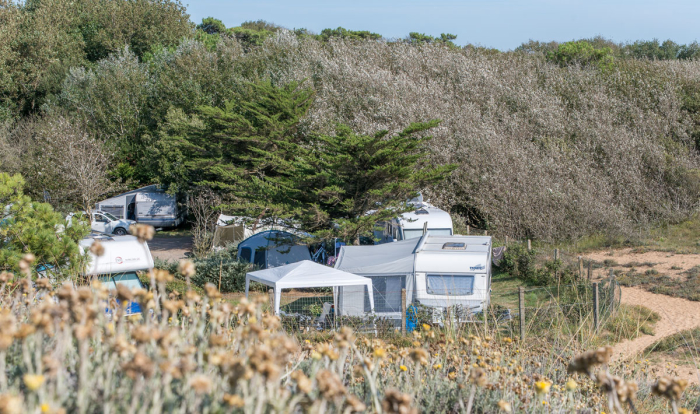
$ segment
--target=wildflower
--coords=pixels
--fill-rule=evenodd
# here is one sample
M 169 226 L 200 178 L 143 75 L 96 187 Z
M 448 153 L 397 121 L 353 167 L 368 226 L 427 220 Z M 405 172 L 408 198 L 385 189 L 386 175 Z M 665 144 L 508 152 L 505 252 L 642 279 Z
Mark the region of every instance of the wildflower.
M 138 241 L 141 243 L 152 240 L 155 234 L 155 230 L 153 226 L 141 224 L 133 224 L 128 228 L 131 234 L 137 237 Z
M 297 384 L 297 388 L 302 392 L 307 394 L 311 392 L 313 387 L 312 388 L 312 383 L 310 379 L 300 370 L 296 370 L 291 374 L 291 378 L 295 380 Z
M 442 368 L 442 364 L 441 364 L 437 363 L 439 364 L 435 364 L 434 363 L 433 368 L 437 370 L 437 369 L 441 369 Z
M 429 354 L 428 353 L 425 349 L 421 348 L 415 348 L 410 351 L 409 355 L 412 360 L 421 364 L 422 365 L 427 365 L 428 361 Z
M 38 390 L 43 384 L 45 379 L 43 375 L 39 375 L 25 374 L 23 377 L 23 381 L 25 385 L 29 390 L 34 391 Z
M 318 388 L 322 395 L 327 399 L 333 399 L 345 395 L 346 391 L 339 377 L 334 372 L 327 370 L 322 370 L 317 373 L 316 378 L 318 384 Z
M 0 406 L 2 414 L 20 414 L 24 412 L 23 402 L 21 397 L 7 394 L 0 394 Z
M 216 287 L 216 286 L 211 283 L 207 283 L 204 287 L 206 295 L 211 299 L 217 299 L 221 298 L 221 294 Z
M 318 352 L 314 350 L 314 351 L 311 352 L 311 358 L 315 360 L 320 360 L 322 357 L 322 355 Z
M 41 278 L 36 280 L 36 287 L 39 289 L 50 290 L 51 288 L 51 283 L 49 279 L 47 278 Z
M 513 342 L 513 340 L 509 337 L 504 337 L 502 340 L 502 342 L 507 343 L 508 343 L 508 344 Z
M 119 283 L 116 287 L 117 287 L 117 299 L 123 302 L 131 302 L 134 296 L 133 294 L 127 285 Z
M 105 252 L 105 248 L 104 247 L 98 240 L 94 240 L 90 247 L 89 251 L 94 255 L 98 257 L 99 257 L 103 256 Z
M 48 413 L 50 409 L 50 407 L 47 403 L 43 403 L 42 405 L 41 403 L 40 409 L 42 413 Z
M 391 389 L 386 391 L 382 404 L 383 411 L 389 414 L 417 414 L 418 410 L 411 407 L 412 397 L 408 394 L 404 394 L 399 391 L 394 389 Z
M 672 401 L 678 401 L 681 397 L 681 395 L 689 383 L 684 379 L 672 379 L 668 377 L 661 377 L 653 384 L 651 389 L 652 393 L 659 396 L 663 396 Z
M 351 395 L 347 398 L 346 402 L 348 406 L 346 410 L 346 411 L 349 410 L 351 412 L 365 412 L 366 408 L 367 408 L 365 404 L 354 395 Z
M 428 331 L 430 331 L 431 327 L 430 325 L 424 323 L 423 325 L 422 323 L 422 326 L 423 330 Z
M 400 365 L 399 368 L 400 370 L 405 372 L 406 371 L 409 369 L 404 365 Z
M 178 265 L 178 272 L 182 275 L 186 277 L 192 277 L 196 274 L 195 267 L 194 263 L 190 260 L 180 260 L 179 264 Z
M 512 411 L 511 405 L 507 402 L 503 400 L 500 400 L 497 404 L 500 410 L 506 413 L 511 413 Z
M 570 378 L 566 383 L 566 387 L 567 391 L 571 391 L 575 390 L 578 386 L 578 385 L 574 379 Z
M 375 357 L 379 358 L 380 359 L 384 358 L 386 356 L 386 352 L 385 349 L 381 348 L 376 348 L 373 353 Z
M 204 394 L 209 392 L 212 384 L 210 379 L 204 375 L 200 374 L 192 377 L 189 382 L 189 386 L 198 394 Z
M 481 368 L 475 368 L 470 371 L 470 382 L 480 387 L 484 387 L 487 383 L 487 375 L 485 371 Z
M 549 393 L 552 383 L 547 381 L 539 381 L 535 382 L 535 390 L 537 394 L 545 394 Z
M 245 402 L 240 396 L 236 395 L 225 394 L 223 398 L 225 403 L 230 406 L 233 407 L 237 408 L 241 408 L 245 406 Z
M 578 372 L 590 375 L 591 369 L 594 366 L 608 363 L 612 355 L 613 349 L 610 345 L 605 347 L 602 347 L 594 351 L 589 351 L 576 356 L 572 362 L 568 365 L 567 371 L 570 373 Z
M 6 283 L 13 279 L 14 275 L 11 273 L 6 271 L 2 271 L 1 273 L 0 271 L 0 282 L 2 283 Z

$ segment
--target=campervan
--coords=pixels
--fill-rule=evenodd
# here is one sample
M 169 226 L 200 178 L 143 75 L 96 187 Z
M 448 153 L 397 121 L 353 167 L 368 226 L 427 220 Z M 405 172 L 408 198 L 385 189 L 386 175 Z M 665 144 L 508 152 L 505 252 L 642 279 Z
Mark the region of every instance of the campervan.
M 409 201 L 409 205 L 413 206 L 415 210 L 404 213 L 400 216 L 388 222 L 379 223 L 374 233 L 375 240 L 375 244 L 379 244 L 396 241 L 421 238 L 426 231 L 430 231 L 432 235 L 452 236 L 453 232 L 453 225 L 451 217 L 449 213 L 423 201 L 422 196 Z
M 398 321 L 405 316 L 402 312 L 402 289 L 405 289 L 407 305 L 418 304 L 432 308 L 437 321 L 444 311 L 451 308 L 460 308 L 465 316 L 482 312 L 490 302 L 492 241 L 490 236 L 463 236 L 435 235 L 429 230 L 425 235 L 418 238 L 371 246 L 342 246 L 335 267 L 340 270 L 371 278 L 373 282 L 375 313 L 381 317 Z M 339 303 L 345 303 L 349 305 L 364 298 L 351 296 L 357 293 L 347 290 L 344 297 L 339 299 Z
M 89 277 L 96 276 L 98 280 L 104 284 L 111 290 L 116 289 L 117 285 L 125 285 L 131 289 L 143 287 L 138 276 L 138 272 L 146 272 L 154 267 L 154 262 L 147 243 L 140 243 L 135 236 L 113 236 L 93 231 L 89 236 L 81 240 L 79 244 L 88 257 L 88 263 L 84 274 Z M 95 240 L 99 241 L 104 248 L 104 255 L 97 257 L 89 249 Z M 130 314 L 141 313 L 141 308 L 137 302 L 129 302 L 125 313 Z
M 142 188 L 130 191 L 108 199 L 101 201 L 96 204 L 96 209 L 111 214 L 119 219 L 133 220 L 139 223 L 147 224 L 157 227 L 177 227 L 184 221 L 184 210 L 179 207 L 177 197 L 167 193 L 157 185 L 151 185 Z

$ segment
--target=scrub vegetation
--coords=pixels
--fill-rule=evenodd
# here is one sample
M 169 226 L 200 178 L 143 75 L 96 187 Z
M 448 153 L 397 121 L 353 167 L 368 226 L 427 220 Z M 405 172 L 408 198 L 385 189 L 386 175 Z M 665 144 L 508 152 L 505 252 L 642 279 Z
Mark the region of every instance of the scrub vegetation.
M 646 362 L 612 364 L 612 343 L 652 334 L 659 315 L 645 308 L 623 305 L 604 315 L 597 330 L 592 319 L 589 283 L 581 283 L 578 262 L 545 258 L 541 246 L 568 245 L 591 249 L 604 245 L 654 244 L 657 248 L 697 251 L 697 211 L 700 189 L 700 45 L 651 40 L 618 45 L 600 37 L 563 43 L 530 41 L 510 52 L 455 44 L 456 35 L 411 32 L 403 39 L 387 39 L 376 33 L 331 27 L 318 33 L 253 20 L 231 28 L 212 17 L 193 24 L 183 3 L 169 0 L 0 0 L 0 285 L 0 412 L 343 412 L 627 412 L 679 412 L 697 405 L 700 395 L 682 379 L 655 376 Z M 411 334 L 378 338 L 350 330 L 302 333 L 285 329 L 263 299 L 226 301 L 220 292 L 242 291 L 247 265 L 234 261 L 231 249 L 211 253 L 212 228 L 219 213 L 249 217 L 254 227 L 271 222 L 293 224 L 319 239 L 339 239 L 352 244 L 371 234 L 376 222 L 398 215 L 417 192 L 451 214 L 458 230 L 477 229 L 510 241 L 497 282 L 512 289 L 527 285 L 528 333 L 520 342 L 515 318 L 437 328 L 426 317 Z M 159 262 L 155 271 L 140 275 L 147 289 L 108 291 L 103 284 L 78 278 L 83 257 L 76 243 L 88 232 L 81 222 L 66 225 L 63 212 L 89 210 L 96 200 L 120 191 L 154 183 L 190 196 L 196 258 L 191 262 Z M 650 264 L 640 263 L 617 277 L 619 282 L 698 301 L 698 268 L 690 269 L 681 281 L 658 275 Z M 494 295 L 494 314 L 517 306 L 517 294 Z M 138 301 L 145 313 L 124 318 L 124 302 Z M 673 336 L 655 345 L 656 350 L 678 349 L 680 340 Z M 49 264 L 55 271 L 50 280 L 34 270 Z M 142 242 L 152 237 L 153 228 L 136 227 Z M 535 250 L 511 241 L 534 239 Z

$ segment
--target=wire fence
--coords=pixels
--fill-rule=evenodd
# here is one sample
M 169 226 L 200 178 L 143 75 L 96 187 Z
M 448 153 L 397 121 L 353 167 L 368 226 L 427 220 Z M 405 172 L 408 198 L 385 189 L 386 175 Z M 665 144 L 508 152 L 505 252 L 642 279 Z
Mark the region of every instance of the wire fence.
M 620 303 L 621 295 L 619 284 L 613 278 L 597 283 L 581 283 L 547 287 L 525 288 L 497 293 L 475 290 L 442 296 L 433 291 L 397 289 L 393 290 L 374 290 L 371 300 L 363 286 L 356 289 L 340 288 L 282 290 L 279 308 L 283 326 L 291 333 L 329 332 L 348 325 L 357 331 L 379 336 L 398 335 L 422 329 L 424 325 L 454 328 L 497 329 L 513 337 L 521 337 L 545 335 L 556 327 L 559 333 L 562 329 L 575 331 L 584 323 L 595 329 L 616 310 Z M 274 295 L 269 292 L 270 307 L 274 306 Z

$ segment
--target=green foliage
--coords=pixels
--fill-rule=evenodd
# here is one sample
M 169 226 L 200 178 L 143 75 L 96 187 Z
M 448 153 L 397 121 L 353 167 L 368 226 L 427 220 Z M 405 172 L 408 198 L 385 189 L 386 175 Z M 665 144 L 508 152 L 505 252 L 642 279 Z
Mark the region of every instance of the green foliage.
M 225 34 L 228 30 L 222 21 L 218 19 L 212 17 L 208 17 L 201 20 L 203 22 L 196 26 L 197 30 L 201 30 L 206 33 L 211 35 L 214 34 Z
M 380 131 L 372 135 L 355 134 L 348 126 L 339 126 L 334 135 L 318 137 L 320 152 L 314 161 L 315 175 L 310 174 L 302 188 L 308 188 L 304 195 L 313 197 L 307 203 L 311 206 L 310 215 L 303 221 L 323 237 L 340 236 L 350 241 L 355 241 L 361 236 L 369 235 L 377 222 L 389 220 L 407 209 L 404 201 L 415 196 L 417 190 L 431 186 L 441 181 L 455 169 L 455 165 L 434 166 L 429 163 L 426 144 L 432 139 L 424 134 L 441 122 L 436 120 L 425 123 L 414 123 L 396 135 L 390 135 L 388 131 Z M 314 222 L 323 224 L 314 226 Z
M 250 50 L 255 47 L 262 45 L 265 39 L 266 39 L 278 31 L 280 27 L 262 20 L 252 21 L 245 22 L 240 26 L 229 29 L 229 33 L 241 42 L 246 50 Z
M 195 265 L 196 275 L 191 278 L 191 282 L 195 287 L 203 288 L 206 283 L 211 283 L 219 288 L 219 280 L 221 280 L 221 292 L 240 292 L 245 290 L 245 276 L 247 272 L 251 270 L 251 266 L 247 263 L 240 262 L 235 259 L 236 253 L 235 247 L 214 252 L 204 257 L 196 258 L 193 261 Z M 167 270 L 176 276 L 176 280 L 181 280 L 179 293 L 183 293 L 187 287 L 182 287 L 182 278 L 177 273 L 178 263 L 173 261 L 165 261 L 156 259 L 155 264 L 156 268 Z
M 406 40 L 408 42 L 414 44 L 443 44 L 449 46 L 453 48 L 459 47 L 453 42 L 457 37 L 456 35 L 447 33 L 442 33 L 439 37 L 435 37 L 421 33 L 415 32 L 411 32 Z
M 45 203 L 35 203 L 23 194 L 24 181 L 20 175 L 10 175 L 6 173 L 0 173 L 0 208 L 4 209 L 0 213 L 0 269 L 18 271 L 18 263 L 26 253 L 34 253 L 37 265 L 51 265 L 58 269 L 69 264 L 72 271 L 78 271 L 84 262 L 81 250 L 78 243 L 88 232 L 87 228 L 77 223 L 66 227 L 66 221 L 60 213 L 54 211 L 50 205 Z
M 504 258 L 499 266 L 500 270 L 530 285 L 541 286 L 555 285 L 562 283 L 570 283 L 574 281 L 577 271 L 573 265 L 567 265 L 561 260 L 544 260 L 540 259 L 538 252 L 533 249 L 528 251 L 526 245 L 519 243 L 511 243 L 504 254 Z
M 341 38 L 351 40 L 361 41 L 370 40 L 378 40 L 382 38 L 380 34 L 367 31 L 358 31 L 348 30 L 342 27 L 337 27 L 339 28 L 333 29 L 327 28 L 322 30 L 320 35 L 317 36 L 318 39 L 322 41 L 327 41 L 332 38 Z
M 603 69 L 609 69 L 612 65 L 614 61 L 613 51 L 609 47 L 595 48 L 589 41 L 577 41 L 567 42 L 559 45 L 555 51 L 548 52 L 546 57 L 550 61 L 562 66 L 574 65 L 589 66 L 594 66 Z

